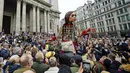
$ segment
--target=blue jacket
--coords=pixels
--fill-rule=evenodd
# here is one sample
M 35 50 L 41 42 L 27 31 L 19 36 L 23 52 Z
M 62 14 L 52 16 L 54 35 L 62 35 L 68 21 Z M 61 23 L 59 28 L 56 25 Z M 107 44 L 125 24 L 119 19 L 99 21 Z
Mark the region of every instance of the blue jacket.
M 10 55 L 9 51 L 3 48 L 0 50 L 0 56 L 4 58 L 5 59 L 6 59 L 11 56 Z

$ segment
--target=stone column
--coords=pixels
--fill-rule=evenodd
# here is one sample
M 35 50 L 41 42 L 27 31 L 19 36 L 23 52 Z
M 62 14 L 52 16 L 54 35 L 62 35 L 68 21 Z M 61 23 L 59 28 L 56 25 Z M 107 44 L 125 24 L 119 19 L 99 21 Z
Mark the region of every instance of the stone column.
M 2 31 L 3 19 L 4 7 L 4 0 L 0 0 L 0 33 Z
M 32 25 L 33 19 L 33 8 L 30 9 L 30 15 L 29 13 L 30 19 L 29 18 L 30 23 L 29 21 L 29 26 L 27 26 L 28 29 L 31 33 L 33 30 L 33 23 Z
M 36 6 L 33 6 L 33 20 L 32 22 L 33 26 L 32 24 L 33 28 L 32 26 L 33 30 L 31 31 L 36 32 Z
M 24 31 L 25 33 L 26 29 L 26 4 L 27 3 L 23 2 L 22 13 L 22 31 Z
M 47 32 L 47 22 L 46 11 L 44 11 L 44 26 L 46 27 L 42 28 L 46 30 L 43 32 Z
M 48 18 L 47 22 L 48 30 L 47 29 L 48 33 L 52 32 L 50 30 L 50 19 L 49 10 L 47 13 L 47 18 Z
M 37 32 L 40 32 L 40 11 L 38 6 L 37 9 Z
M 17 0 L 17 4 L 16 17 L 16 26 L 15 29 L 16 27 L 15 31 L 17 35 L 18 34 L 20 33 L 20 24 L 21 12 L 21 1 L 19 0 Z
M 41 17 L 40 22 L 40 26 L 42 26 L 41 31 L 41 32 L 45 32 L 44 28 L 45 30 L 44 21 L 44 12 L 40 11 L 40 19 Z
M 57 27 L 58 29 L 57 24 L 59 24 L 59 20 L 60 19 L 56 18 L 56 22 L 54 24 L 55 29 L 54 32 L 56 35 L 57 37 L 58 34 L 56 33 L 58 33 L 57 29 Z

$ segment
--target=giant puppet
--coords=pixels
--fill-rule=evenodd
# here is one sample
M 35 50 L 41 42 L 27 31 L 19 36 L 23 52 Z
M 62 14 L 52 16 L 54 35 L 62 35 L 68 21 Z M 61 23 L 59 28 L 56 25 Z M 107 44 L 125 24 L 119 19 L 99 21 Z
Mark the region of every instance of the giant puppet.
M 76 29 L 74 24 L 73 23 L 75 20 L 76 22 L 76 16 L 75 12 L 71 11 L 70 11 L 66 13 L 65 18 L 65 22 L 62 27 L 62 40 L 66 40 L 69 41 L 73 39 L 75 35 L 75 29 Z

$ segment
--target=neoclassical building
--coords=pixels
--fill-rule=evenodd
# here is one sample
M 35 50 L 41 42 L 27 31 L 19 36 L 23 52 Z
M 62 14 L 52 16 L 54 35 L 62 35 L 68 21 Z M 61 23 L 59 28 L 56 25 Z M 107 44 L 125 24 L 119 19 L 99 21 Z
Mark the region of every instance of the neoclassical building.
M 59 15 L 60 13 L 58 9 L 58 0 L 0 0 L 0 32 L 3 31 L 7 34 L 12 33 L 12 32 L 19 33 L 23 31 L 26 32 L 26 31 L 33 32 L 41 32 L 52 33 L 56 33 L 57 35 L 57 29 L 59 28 L 57 28 L 59 24 L 59 17 L 60 19 Z

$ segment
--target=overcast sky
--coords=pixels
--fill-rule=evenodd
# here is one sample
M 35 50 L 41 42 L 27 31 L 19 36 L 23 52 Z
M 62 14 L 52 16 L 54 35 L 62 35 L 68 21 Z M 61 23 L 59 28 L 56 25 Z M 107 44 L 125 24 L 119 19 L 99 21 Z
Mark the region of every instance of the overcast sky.
M 59 11 L 61 12 L 60 17 L 60 19 L 63 19 L 65 15 L 65 13 L 69 11 L 73 11 L 77 9 L 76 8 L 80 7 L 78 6 L 82 6 L 88 1 L 86 0 L 58 0 L 59 2 Z M 93 1 L 94 3 L 94 0 L 90 0 Z

